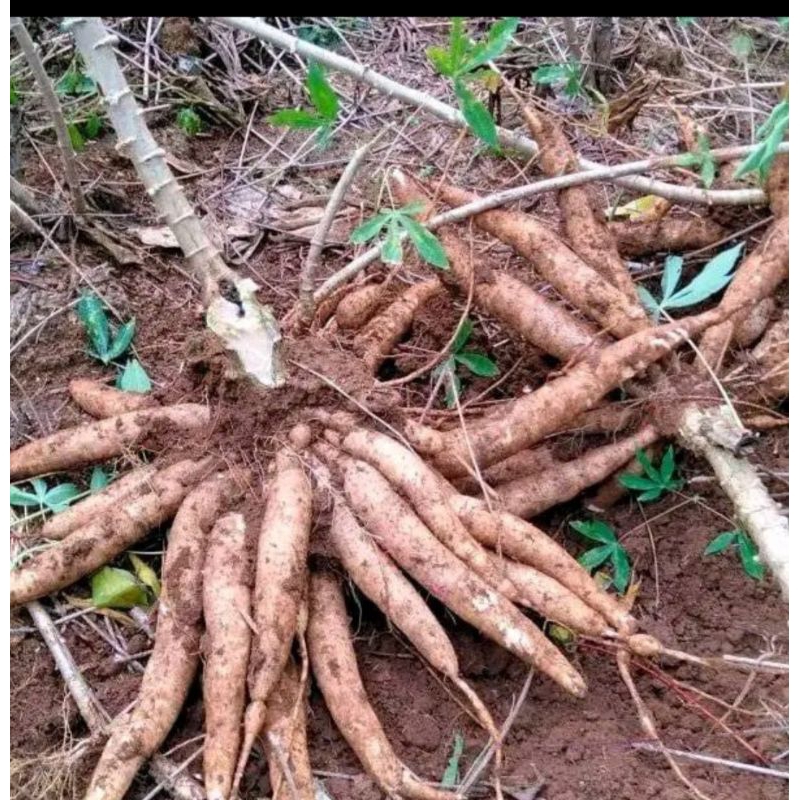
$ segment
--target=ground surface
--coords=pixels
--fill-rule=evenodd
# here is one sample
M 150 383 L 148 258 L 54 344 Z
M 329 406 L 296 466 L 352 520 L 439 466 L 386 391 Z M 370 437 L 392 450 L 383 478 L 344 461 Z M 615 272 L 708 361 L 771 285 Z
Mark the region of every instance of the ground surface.
M 624 539 L 641 586 L 634 610 L 645 626 L 666 643 L 697 655 L 787 656 L 786 609 L 770 579 L 760 584 L 746 577 L 732 554 L 703 558 L 705 545 L 726 527 L 727 504 L 700 463 L 680 453 L 679 471 L 689 482 L 682 496 L 671 495 L 645 508 L 650 524 L 643 527 L 643 510 L 626 497 L 604 517 Z M 136 354 L 148 370 L 160 399 L 209 402 L 215 410 L 212 436 L 178 444 L 186 452 L 219 447 L 262 468 L 294 415 L 306 405 L 344 406 L 337 394 L 297 366 L 291 366 L 289 387 L 268 398 L 226 381 L 202 334 L 202 310 L 197 290 L 181 271 L 183 262 L 172 250 L 147 251 L 141 266 L 110 266 L 106 253 L 79 237 L 67 249 L 92 283 L 125 317 L 137 317 Z M 643 736 L 611 654 L 589 643 L 577 643 L 570 653 L 587 677 L 591 692 L 584 701 L 572 701 L 537 675 L 506 741 L 503 783 L 527 798 L 538 796 L 548 800 L 678 798 L 686 795 L 661 757 L 633 749 Z M 11 248 L 12 343 L 30 335 L 12 354 L 11 446 L 85 419 L 68 400 L 67 383 L 73 377 L 105 377 L 111 373 L 86 356 L 82 329 L 68 305 L 75 300 L 82 279 L 37 240 L 17 236 Z M 259 155 L 280 174 L 272 179 L 266 167 L 243 178 L 273 187 L 276 180 L 310 194 L 327 194 L 352 148 L 373 129 L 366 112 L 377 107 L 403 134 L 366 169 L 356 194 L 370 208 L 383 159 L 417 170 L 431 165 L 441 170 L 451 157 L 456 135 L 424 117 L 407 130 L 407 114 L 382 97 L 358 107 L 356 132 L 335 141 L 330 151 L 292 166 L 268 149 L 275 129 L 256 125 L 266 141 L 243 141 L 243 132 L 219 126 L 191 141 L 163 120 L 153 128 L 176 155 L 197 168 L 186 177 L 187 192 L 201 210 L 218 212 L 234 178 L 240 150 L 250 162 Z M 755 751 L 769 761 L 787 749 L 788 680 L 784 677 L 727 670 L 711 671 L 664 662 L 662 671 L 636 671 L 637 682 L 668 747 L 756 763 Z M 415 656 L 365 600 L 350 598 L 360 668 L 370 697 L 399 755 L 421 776 L 434 781 L 444 773 L 457 732 L 465 737 L 462 773 L 483 747 L 484 737 L 442 683 Z M 87 733 L 48 653 L 24 612 L 12 618 L 11 671 L 11 744 L 18 798 L 34 796 L 30 774 L 44 771 L 35 759 Z M 146 635 L 95 614 L 83 614 L 61 624 L 65 640 L 108 713 L 118 713 L 134 699 L 149 644 Z M 325 372 L 385 417 L 425 407 L 431 387 L 426 377 L 392 393 L 374 389 L 341 334 L 327 341 L 309 340 L 288 343 L 292 359 Z M 500 721 L 505 718 L 526 679 L 526 667 L 437 608 L 456 646 L 464 672 Z M 416 29 L 391 19 L 347 36 L 366 58 L 377 42 L 380 69 L 405 82 L 441 94 L 441 87 L 423 63 L 422 46 L 444 35 L 436 22 Z M 313 689 L 308 723 L 312 763 L 334 800 L 380 796 L 337 731 L 317 691 Z M 283 314 L 292 304 L 307 243 L 268 227 L 242 269 L 261 286 L 261 299 Z M 507 338 L 493 320 L 477 318 L 474 346 L 490 351 L 508 380 L 483 399 L 494 402 L 540 385 L 551 365 L 526 346 Z M 113 154 L 113 138 L 107 134 L 80 155 L 84 176 L 125 194 L 119 224 L 156 225 L 155 216 L 126 162 Z M 427 307 L 385 378 L 416 368 L 447 342 L 462 308 L 449 301 Z M 698 788 L 713 798 L 784 798 L 788 792 L 782 780 L 687 762 L 685 768 Z M 512 161 L 483 158 L 461 145 L 452 160 L 451 175 L 461 184 L 498 188 L 519 178 Z M 21 146 L 21 180 L 48 195 L 53 184 L 45 164 L 57 165 L 57 150 L 41 132 Z M 777 496 L 787 491 L 788 445 L 784 428 L 760 439 L 753 458 L 769 473 L 768 485 Z M 203 713 L 197 685 L 166 745 L 180 762 L 196 748 Z M 538 523 L 577 555 L 583 548 L 565 523 L 587 516 L 579 500 L 547 513 Z M 268 111 L 299 99 L 280 71 L 250 92 L 264 95 Z M 259 755 L 252 760 L 243 787 L 244 799 L 268 793 L 265 764 Z M 351 258 L 352 248 L 326 249 L 322 276 L 332 273 Z M 533 280 L 529 268 L 502 248 L 494 248 L 495 263 Z M 654 146 L 642 137 L 660 130 L 644 121 L 622 150 Z M 157 565 L 164 531 L 151 534 L 139 547 Z M 76 793 L 84 785 L 95 759 L 90 754 L 72 774 Z M 463 401 L 468 403 L 493 382 L 468 381 Z M 535 202 L 532 211 L 546 219 L 555 212 L 551 197 Z M 143 798 L 154 784 L 143 777 L 129 796 Z M 760 217 L 743 209 L 733 224 L 738 229 Z M 59 616 L 74 612 L 60 597 L 48 606 Z M 610 161 L 621 145 L 613 141 L 606 152 L 585 154 Z M 54 782 L 38 796 L 58 798 L 65 788 Z M 423 273 L 415 263 L 400 276 L 408 281 Z M 264 93 L 283 80 L 285 98 Z M 35 326 L 58 309 L 65 309 L 35 331 Z M 438 399 L 434 414 L 449 415 Z M 644 115 L 658 118 L 656 102 Z M 85 584 L 69 591 L 86 597 Z M 31 119 L 39 119 L 36 104 L 31 102 Z M 690 70 L 679 77 L 691 87 Z

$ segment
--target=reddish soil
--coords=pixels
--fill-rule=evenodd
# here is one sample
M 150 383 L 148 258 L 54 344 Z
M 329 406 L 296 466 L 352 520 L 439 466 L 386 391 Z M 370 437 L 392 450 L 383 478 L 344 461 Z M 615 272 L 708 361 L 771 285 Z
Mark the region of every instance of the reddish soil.
M 156 457 L 168 460 L 209 450 L 264 472 L 283 435 L 309 405 L 352 410 L 335 390 L 298 364 L 320 371 L 389 423 L 422 411 L 430 395 L 430 376 L 393 389 L 380 389 L 348 350 L 349 334 L 289 339 L 289 381 L 285 388 L 268 393 L 226 376 L 226 360 L 203 334 L 201 301 L 175 252 L 151 251 L 140 267 L 109 267 L 106 253 L 78 237 L 73 254 L 85 274 L 125 318 L 137 317 L 135 352 L 150 374 L 159 400 L 209 402 L 215 424 L 194 441 L 160 435 L 148 443 Z M 641 507 L 625 498 L 603 517 L 624 539 L 640 587 L 633 610 L 645 628 L 676 649 L 711 657 L 731 653 L 756 658 L 767 652 L 782 660 L 788 654 L 787 609 L 771 579 L 758 583 L 747 577 L 732 553 L 704 558 L 703 549 L 716 534 L 731 528 L 729 503 L 710 479 L 706 465 L 679 453 L 678 471 L 688 482 L 683 496 L 670 495 L 643 508 L 652 523 L 644 527 Z M 570 656 L 587 677 L 591 692 L 583 701 L 573 700 L 537 674 L 505 742 L 502 781 L 512 798 L 559 800 L 675 800 L 688 796 L 661 756 L 633 748 L 644 739 L 632 702 L 616 670 L 613 654 L 597 644 L 579 641 L 568 646 Z M 788 759 L 771 761 L 788 749 L 788 676 L 689 666 L 665 659 L 661 665 L 637 664 L 634 677 L 668 747 L 757 764 L 756 752 L 774 769 L 787 769 Z M 447 766 L 456 733 L 465 737 L 462 775 L 480 752 L 486 739 L 445 684 L 424 665 L 367 600 L 349 597 L 358 660 L 367 692 L 398 754 L 420 777 L 438 781 Z M 96 745 L 71 764 L 66 786 L 43 755 L 64 750 L 88 734 L 47 650 L 24 610 L 11 617 L 11 744 L 13 797 L 52 800 L 81 795 L 96 760 Z M 11 446 L 87 419 L 68 400 L 67 383 L 72 377 L 110 377 L 112 372 L 86 356 L 83 330 L 71 309 L 50 319 L 12 355 Z M 145 658 L 123 661 L 108 640 L 130 655 L 149 651 L 147 635 L 91 614 L 60 625 L 65 641 L 105 710 L 116 715 L 135 699 Z M 78 277 L 56 258 L 42 264 L 39 241 L 20 236 L 12 242 L 12 329 L 20 335 L 77 298 Z M 455 643 L 463 670 L 498 720 L 505 719 L 526 680 L 527 667 L 432 603 Z M 336 729 L 316 688 L 310 697 L 309 738 L 312 764 L 333 800 L 377 800 L 381 795 Z M 477 323 L 469 348 L 491 353 L 506 380 L 481 400 L 493 404 L 537 388 L 555 364 L 507 334 L 495 321 L 472 314 Z M 281 317 L 295 301 L 298 271 L 308 247 L 273 231 L 242 268 L 261 287 L 261 296 Z M 463 298 L 444 298 L 425 307 L 383 379 L 411 372 L 445 346 L 463 310 Z M 714 800 L 777 800 L 788 796 L 787 781 L 683 760 L 680 764 L 697 788 Z M 158 224 L 146 197 L 108 135 L 81 156 L 84 173 L 124 193 L 123 209 L 139 224 Z M 452 163 L 453 180 L 468 188 L 499 188 L 520 177 L 511 160 L 477 159 L 466 147 Z M 175 154 L 201 165 L 237 160 L 240 144 L 225 128 L 190 142 L 166 128 Z M 761 437 L 752 456 L 768 472 L 767 484 L 777 496 L 788 491 L 788 437 L 785 428 Z M 165 747 L 180 762 L 198 747 L 204 713 L 197 683 Z M 577 499 L 536 521 L 576 555 L 587 549 L 566 523 L 589 515 Z M 265 760 L 259 750 L 252 758 L 242 787 L 242 800 L 265 796 L 270 792 Z M 24 182 L 52 195 L 52 178 L 29 147 L 24 150 Z M 495 245 L 493 266 L 508 269 L 543 290 L 529 266 Z M 225 176 L 215 171 L 187 184 L 196 205 L 224 186 Z M 467 416 L 481 407 L 471 405 L 493 382 L 465 375 L 463 400 Z M 299 178 L 326 194 L 342 165 Z M 348 262 L 351 249 L 326 249 L 321 278 Z M 139 546 L 158 568 L 164 531 L 154 531 Z M 558 210 L 548 195 L 527 205 L 535 214 L 552 222 Z M 141 800 L 155 784 L 143 771 L 128 797 Z M 345 158 L 355 145 L 353 138 L 335 144 L 324 158 Z M 457 420 L 438 397 L 430 416 L 437 421 Z M 560 439 L 559 456 L 584 447 L 584 440 Z M 75 610 L 59 598 L 46 604 L 58 617 Z M 50 164 L 59 163 L 56 148 L 48 141 L 41 150 Z M 739 210 L 729 225 L 739 229 L 753 220 Z M 420 169 L 418 152 L 404 152 L 405 163 Z M 373 178 L 363 178 L 362 198 L 374 191 Z M 423 272 L 414 264 L 403 276 L 413 280 Z M 440 170 L 450 155 L 446 147 L 435 162 Z M 85 581 L 68 593 L 87 596 Z M 401 23 L 390 36 L 409 36 Z M 419 137 L 441 133 L 424 126 Z M 405 60 L 393 65 L 398 80 Z M 88 471 L 70 477 L 86 481 Z M 475 796 L 491 794 L 480 785 Z

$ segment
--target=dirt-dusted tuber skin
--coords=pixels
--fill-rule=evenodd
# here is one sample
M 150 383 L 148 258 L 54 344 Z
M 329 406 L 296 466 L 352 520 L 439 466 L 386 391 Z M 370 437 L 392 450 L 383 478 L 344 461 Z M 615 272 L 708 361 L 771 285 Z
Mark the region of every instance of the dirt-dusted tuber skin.
M 336 306 L 335 317 L 339 327 L 345 330 L 355 330 L 362 327 L 374 314 L 382 298 L 386 292 L 386 286 L 382 283 L 359 287 L 345 295 Z
M 204 644 L 203 692 L 206 737 L 204 742 L 203 769 L 207 800 L 226 800 L 230 795 L 241 737 L 241 723 L 245 707 L 246 681 L 251 638 L 251 630 L 247 620 L 250 614 L 250 573 L 246 543 L 247 532 L 244 518 L 240 513 L 232 512 L 218 518 L 209 536 L 202 577 L 203 597 L 203 613 L 206 630 Z
M 48 519 L 37 533 L 40 537 L 53 540 L 61 539 L 79 528 L 97 521 L 104 514 L 113 513 L 121 502 L 140 496 L 151 489 L 152 481 L 158 470 L 155 465 L 146 465 L 135 469 L 112 483 L 103 490 L 82 500 Z
M 269 747 L 269 773 L 273 800 L 315 800 L 315 786 L 307 746 L 307 718 L 305 690 L 301 687 L 298 669 L 290 658 L 268 700 L 265 731 Z M 282 758 L 286 759 L 286 767 L 291 777 L 291 785 L 286 778 L 281 763 Z
M 151 395 L 120 390 L 101 382 L 88 379 L 72 379 L 69 384 L 69 392 L 74 402 L 85 411 L 96 418 L 101 419 L 159 405 Z
M 297 456 L 286 447 L 277 453 L 275 459 L 275 475 L 265 488 L 266 504 L 258 542 L 253 600 L 253 616 L 257 632 L 252 644 L 248 673 L 249 703 L 246 709 L 244 735 L 234 785 L 238 785 L 255 738 L 264 726 L 267 700 L 280 676 L 289 657 L 305 588 L 307 551 L 312 517 L 312 487 Z
M 10 575 L 11 607 L 45 596 L 70 585 L 103 566 L 144 536 L 153 528 L 171 517 L 194 485 L 207 474 L 211 466 L 211 458 L 200 461 L 182 461 L 157 473 L 147 493 L 122 502 L 121 506 L 80 529 L 73 531 L 66 538 L 32 557 Z
M 385 357 L 390 354 L 393 348 L 412 324 L 415 316 L 422 306 L 437 293 L 443 290 L 438 278 L 412 285 L 406 289 L 383 311 L 371 319 L 364 329 L 356 336 L 353 343 L 354 349 L 364 360 L 368 368 L 373 374 L 377 372 Z
M 495 487 L 500 505 L 507 511 L 520 517 L 530 517 L 535 516 L 560 503 L 566 502 L 601 481 L 626 464 L 635 454 L 638 449 L 643 449 L 660 439 L 660 432 L 653 425 L 646 425 L 633 435 L 607 445 L 589 450 L 584 454 L 566 462 L 556 462 L 551 467 L 508 482 Z
M 404 797 L 419 800 L 453 800 L 459 795 L 427 786 L 417 780 L 395 754 L 379 720 L 371 706 L 359 674 L 355 652 L 352 645 L 349 622 L 342 592 L 338 579 L 330 573 L 312 572 L 310 583 L 310 610 L 307 636 L 310 661 L 318 685 L 336 725 L 366 770 L 389 797 Z
M 199 485 L 186 497 L 173 521 L 162 572 L 162 586 L 154 646 L 143 676 L 136 705 L 127 724 L 114 728 L 95 769 L 84 800 L 122 800 L 141 766 L 163 742 L 182 708 L 199 663 L 203 613 L 202 578 L 208 533 L 228 504 L 235 503 L 242 493 L 239 483 L 242 475 L 225 472 L 216 474 Z
M 780 319 L 773 323 L 767 330 L 763 338 L 753 350 L 752 355 L 757 365 L 759 376 L 757 388 L 763 395 L 772 400 L 782 400 L 789 396 L 789 311 L 785 309 Z
M 553 285 L 560 295 L 619 339 L 650 326 L 643 308 L 623 292 L 610 283 L 587 264 L 552 231 L 530 216 L 521 212 L 505 210 L 489 210 L 473 217 L 476 224 L 516 250 L 519 254 L 530 260 L 539 275 Z M 439 187 L 439 197 L 450 205 L 457 206 L 477 200 L 479 196 L 443 182 Z
M 140 442 L 158 426 L 170 427 L 178 431 L 188 431 L 207 426 L 210 420 L 210 410 L 203 404 L 183 404 L 135 411 L 59 431 L 49 436 L 31 442 L 11 452 L 10 457 L 10 478 L 16 480 L 49 472 L 70 469 L 105 460 L 121 455 L 127 448 Z
M 397 564 L 459 616 L 486 636 L 551 678 L 571 694 L 580 697 L 586 693 L 586 685 L 583 679 L 555 646 L 507 599 L 457 557 L 434 536 L 405 501 L 399 497 L 389 482 L 374 468 L 363 462 L 345 458 L 343 471 L 345 493 L 349 504 L 365 527 L 374 535 Z
M 636 621 L 614 597 L 600 589 L 586 570 L 563 548 L 548 535 L 533 525 L 507 512 L 493 512 L 488 510 L 482 501 L 475 498 L 454 494 L 449 499 L 451 506 L 459 515 L 475 538 L 483 545 L 493 550 L 499 549 L 504 555 L 526 564 L 557 580 L 590 607 L 601 613 L 611 626 L 621 632 L 632 633 L 636 627 Z
M 508 403 L 504 417 L 485 423 L 468 424 L 469 448 L 461 428 L 442 433 L 413 422 L 407 423 L 405 433 L 416 449 L 427 457 L 446 478 L 469 474 L 473 455 L 479 466 L 490 465 L 537 443 L 546 436 L 563 428 L 570 419 L 594 406 L 611 390 L 640 372 L 692 336 L 725 319 L 730 312 L 721 312 L 716 309 L 696 316 L 683 318 L 678 322 L 642 331 L 605 348 L 595 357 L 579 361 L 568 373 L 545 384 L 534 392 Z
M 729 232 L 709 217 L 695 217 L 685 218 L 663 217 L 655 220 L 627 220 L 623 222 L 611 222 L 608 226 L 615 239 L 619 252 L 624 256 L 630 258 L 642 257 L 661 252 L 668 253 L 684 252 L 710 246 L 726 237 Z

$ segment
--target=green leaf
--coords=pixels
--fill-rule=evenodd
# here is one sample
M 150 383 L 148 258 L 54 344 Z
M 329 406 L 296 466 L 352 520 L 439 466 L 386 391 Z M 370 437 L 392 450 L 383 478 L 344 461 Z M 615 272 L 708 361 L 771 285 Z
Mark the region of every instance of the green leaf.
M 426 55 L 436 71 L 440 74 L 446 77 L 455 77 L 455 72 L 451 63 L 450 51 L 440 46 L 431 46 L 425 49 Z
M 409 203 L 396 210 L 388 213 L 398 216 L 401 215 L 416 216 L 425 211 L 427 205 L 425 201 L 417 200 Z
M 67 130 L 72 148 L 76 153 L 82 151 L 85 147 L 85 140 L 77 124 L 73 123 L 67 123 Z
M 96 608 L 118 608 L 127 609 L 137 606 L 148 606 L 148 597 L 144 586 L 130 572 L 117 568 L 105 566 L 91 577 L 92 602 Z
M 690 152 L 677 155 L 674 162 L 677 166 L 686 167 L 690 167 L 697 166 L 700 162 L 700 158 L 696 153 Z
M 19 96 L 14 79 L 12 77 L 10 80 L 10 106 L 16 106 L 19 101 Z
M 200 133 L 203 128 L 203 121 L 194 109 L 190 107 L 183 107 L 177 113 L 176 119 L 178 125 L 187 136 L 191 137 Z
M 607 544 L 591 549 L 583 553 L 577 560 L 584 568 L 590 571 L 598 567 L 606 561 L 609 557 L 614 548 L 614 544 Z
M 661 284 L 662 296 L 665 300 L 672 295 L 679 283 L 682 272 L 683 258 L 679 256 L 670 255 L 665 260 Z
M 605 522 L 598 520 L 592 520 L 590 521 L 571 521 L 570 526 L 587 538 L 604 543 L 611 544 L 616 544 L 616 536 L 612 528 Z
M 631 473 L 624 473 L 623 475 L 619 476 L 618 481 L 624 487 L 637 490 L 650 490 L 654 488 L 653 481 L 649 478 Z
M 743 243 L 727 249 L 708 262 L 703 269 L 689 284 L 674 295 L 667 301 L 661 302 L 664 308 L 677 308 L 693 305 L 707 299 L 727 285 L 733 277 L 733 270 L 744 246 Z
M 510 43 L 519 23 L 519 17 L 508 17 L 493 24 L 488 32 L 486 41 L 480 44 L 474 49 L 462 68 L 462 72 L 469 72 L 480 66 L 498 58 L 506 49 Z
M 417 221 L 404 214 L 398 217 L 399 222 L 408 233 L 410 239 L 420 256 L 428 263 L 441 269 L 449 269 L 449 263 L 444 249 L 434 234 L 429 231 Z
M 651 315 L 658 315 L 661 311 L 661 306 L 651 293 L 651 292 L 641 285 L 637 285 L 637 293 L 642 303 Z
M 103 468 L 99 466 L 95 466 L 91 474 L 89 486 L 90 493 L 94 494 L 103 490 L 109 483 L 109 477 Z
M 116 385 L 120 390 L 124 391 L 144 394 L 150 392 L 152 388 L 152 384 L 148 375 L 137 359 L 129 359 L 124 369 L 117 379 Z
M 613 548 L 611 555 L 611 561 L 614 568 L 614 586 L 619 593 L 623 593 L 627 587 L 630 579 L 631 569 L 628 555 L 622 546 L 618 545 Z
M 686 27 L 696 21 L 696 17 L 676 17 L 676 22 L 682 27 Z
M 780 26 L 786 30 L 790 29 L 789 28 L 789 18 L 788 16 L 786 17 L 781 17 L 777 18 L 777 20 Z
M 567 64 L 547 64 L 539 67 L 533 72 L 532 77 L 534 82 L 545 85 L 551 85 L 562 82 L 567 81 L 569 70 Z
M 30 482 L 39 501 L 43 504 L 48 488 L 45 480 L 37 477 L 30 480 Z
M 298 129 L 312 129 L 317 128 L 325 124 L 325 120 L 319 114 L 301 109 L 282 109 L 266 117 L 266 121 L 274 125 L 285 126 Z
M 90 343 L 96 357 L 105 359 L 109 346 L 110 332 L 108 320 L 103 303 L 99 298 L 91 294 L 84 294 L 76 306 L 76 313 L 84 326 Z
M 460 352 L 455 355 L 455 360 L 465 366 L 474 374 L 480 377 L 496 377 L 500 372 L 496 364 L 487 356 L 483 354 L 475 352 Z
M 33 494 L 22 490 L 15 486 L 10 486 L 10 505 L 26 507 L 39 506 L 41 505 L 40 498 Z
M 459 327 L 452 345 L 451 349 L 453 353 L 457 353 L 461 351 L 473 333 L 474 325 L 469 318 L 465 318 Z
M 762 181 L 765 181 L 774 160 L 777 154 L 777 149 L 783 139 L 785 132 L 789 125 L 788 110 L 787 108 L 787 116 L 779 121 L 763 143 L 763 156 L 758 167 L 759 175 Z
M 103 121 L 100 115 L 96 111 L 92 111 L 87 119 L 83 124 L 82 129 L 87 139 L 96 139 L 99 135 L 103 128 Z
M 746 61 L 751 54 L 753 49 L 753 42 L 750 36 L 744 33 L 740 33 L 733 37 L 731 43 L 731 47 L 736 57 L 742 61 Z
M 495 149 L 500 145 L 495 124 L 487 108 L 458 80 L 455 85 L 455 92 L 458 99 L 461 112 L 474 135 Z
M 738 534 L 738 531 L 728 531 L 720 534 L 710 542 L 709 542 L 704 551 L 703 555 L 713 555 L 721 552 L 728 548 L 737 538 Z
M 674 472 L 675 464 L 674 448 L 671 444 L 664 455 L 659 468 L 660 477 L 664 484 L 668 484 L 670 482 Z
M 446 768 L 442 777 L 441 784 L 444 787 L 453 788 L 459 783 L 459 763 L 463 753 L 464 747 L 464 739 L 460 732 L 456 732 L 450 757 Z
M 135 554 L 129 553 L 129 558 L 139 581 L 150 589 L 155 597 L 159 597 L 161 592 L 161 585 L 157 574 L 149 565 Z
M 656 500 L 663 494 L 665 487 L 662 486 L 652 487 L 651 489 L 640 494 L 636 499 L 640 502 L 650 502 Z
M 321 117 L 329 121 L 335 121 L 339 108 L 339 102 L 338 97 L 325 78 L 324 68 L 318 62 L 310 62 L 308 70 L 306 84 L 311 101 Z
M 650 479 L 658 485 L 660 485 L 660 474 L 652 463 L 645 450 L 638 448 L 635 450 L 637 462 L 638 461 Z
M 469 49 L 469 40 L 465 31 L 463 17 L 453 17 L 451 20 L 451 25 L 449 41 L 449 51 L 451 74 L 455 77 L 462 69 L 466 55 Z
M 389 215 L 385 213 L 380 213 L 365 221 L 351 232 L 350 238 L 350 242 L 354 244 L 366 243 L 376 237 L 386 225 L 389 219 Z
M 44 503 L 52 512 L 57 513 L 65 509 L 81 492 L 75 484 L 69 483 L 65 483 L 52 488 L 46 494 L 44 498 Z
M 708 155 L 702 159 L 700 171 L 700 175 L 701 181 L 706 189 L 710 188 L 712 186 L 716 173 L 716 165 L 713 156 Z
M 112 344 L 106 355 L 107 360 L 110 361 L 117 359 L 127 351 L 134 337 L 136 323 L 134 318 L 129 321 L 119 328 L 115 336 Z
M 757 549 L 755 545 L 752 541 L 743 531 L 739 531 L 737 536 L 740 558 L 743 567 L 746 573 L 751 577 L 757 580 L 762 580 L 764 576 L 764 566 L 760 563 Z
M 399 229 L 394 219 L 389 221 L 388 231 L 388 235 L 381 248 L 381 258 L 384 263 L 391 264 L 401 264 L 403 259 L 402 244 L 399 234 Z
M 766 154 L 766 149 L 762 143 L 754 150 L 750 154 L 745 160 L 740 163 L 734 174 L 734 179 L 738 179 L 749 172 L 758 170 Z

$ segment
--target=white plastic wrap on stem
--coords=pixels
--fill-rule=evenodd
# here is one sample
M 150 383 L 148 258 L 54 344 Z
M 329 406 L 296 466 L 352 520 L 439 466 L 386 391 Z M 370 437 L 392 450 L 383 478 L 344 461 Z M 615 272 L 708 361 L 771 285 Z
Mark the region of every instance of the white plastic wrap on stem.
M 278 349 L 280 330 L 271 311 L 255 301 L 256 284 L 248 279 L 241 279 L 226 264 L 206 233 L 166 161 L 166 153 L 153 138 L 144 120 L 143 114 L 118 63 L 114 50 L 119 39 L 107 30 L 99 18 L 76 17 L 63 20 L 63 27 L 72 33 L 88 70 L 103 92 L 109 117 L 118 139 L 116 149 L 131 160 L 154 205 L 172 230 L 193 272 L 202 283 L 206 297 L 208 326 L 223 339 L 228 347 L 236 352 L 244 370 L 268 387 L 279 386 L 283 381 Z M 231 281 L 241 300 L 238 304 L 220 296 L 219 280 Z
M 251 34 L 285 50 L 318 61 L 328 67 L 344 73 L 398 100 L 423 109 L 452 125 L 462 128 L 467 124 L 459 111 L 428 94 L 403 85 L 367 67 L 338 54 L 290 35 L 256 18 L 228 17 L 214 17 L 218 21 Z M 670 184 L 656 179 L 633 175 L 613 178 L 614 182 L 636 193 L 658 195 L 673 201 L 685 203 L 748 205 L 766 203 L 766 197 L 762 189 L 711 190 Z M 504 146 L 516 149 L 527 156 L 537 155 L 539 149 L 533 140 L 521 134 L 498 127 L 499 140 Z M 594 170 L 604 166 L 584 158 L 578 158 L 581 169 Z
M 738 458 L 729 450 L 716 444 L 713 439 L 718 437 L 717 432 L 731 423 L 726 418 L 730 411 L 724 406 L 709 410 L 691 409 L 684 415 L 679 431 L 679 437 L 682 444 L 705 458 L 712 468 L 721 487 L 733 504 L 736 518 L 758 548 L 760 561 L 773 573 L 782 590 L 784 598 L 788 603 L 790 578 L 789 573 L 790 545 L 788 521 L 758 475 L 756 470 L 747 460 Z

